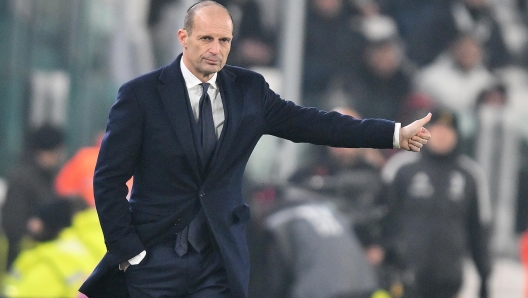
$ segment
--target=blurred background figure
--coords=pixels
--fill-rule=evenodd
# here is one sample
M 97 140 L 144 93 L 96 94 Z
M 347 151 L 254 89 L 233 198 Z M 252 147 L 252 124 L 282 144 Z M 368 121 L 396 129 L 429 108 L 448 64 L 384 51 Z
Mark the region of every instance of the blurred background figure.
M 8 269 L 20 251 L 23 238 L 27 235 L 26 230 L 27 221 L 35 214 L 35 208 L 41 204 L 51 202 L 56 199 L 56 193 L 54 187 L 55 176 L 64 159 L 65 153 L 64 133 L 62 129 L 51 125 L 46 125 L 34 129 L 28 134 L 26 149 L 21 158 L 7 176 L 8 187 L 5 201 L 2 207 L 2 228 L 8 240 L 9 248 L 7 259 L 7 267 Z
M 383 215 L 383 206 L 379 206 L 380 200 L 379 196 L 382 185 L 380 170 L 385 162 L 384 156 L 377 150 L 365 148 L 337 148 L 320 146 L 316 148 L 310 164 L 297 170 L 289 179 L 289 183 L 317 192 L 330 198 L 340 211 L 345 214 L 351 222 L 351 228 L 358 234 L 362 244 L 366 247 L 375 243 L 379 235 L 379 227 L 375 226 Z M 346 108 L 334 109 L 341 113 L 353 116 L 360 119 L 359 115 L 356 111 Z
M 450 6 L 450 18 L 444 27 L 437 27 L 436 30 L 444 30 L 445 34 L 450 34 L 450 41 L 453 41 L 459 34 L 466 34 L 474 37 L 483 46 L 483 60 L 485 65 L 491 69 L 495 69 L 508 66 L 513 62 L 511 50 L 507 46 L 505 42 L 502 29 L 499 24 L 495 12 L 490 4 L 490 0 L 458 0 L 452 2 Z
M 349 220 L 323 196 L 307 189 L 289 186 L 280 187 L 274 186 L 257 186 L 250 191 L 252 208 L 256 211 L 248 230 L 248 241 L 252 266 L 250 289 L 250 297 L 261 298 L 268 297 L 297 298 L 306 297 L 333 298 L 389 298 L 388 294 L 380 288 L 375 271 L 356 236 L 349 228 Z
M 59 195 L 66 196 L 78 196 L 82 197 L 87 205 L 91 207 L 95 207 L 93 188 L 93 177 L 103 133 L 98 134 L 93 146 L 82 147 L 68 160 L 64 164 L 61 168 L 54 182 L 55 189 Z
M 141 74 L 150 71 L 154 69 L 156 60 L 152 42 L 148 27 L 148 16 L 149 0 L 112 0 L 108 2 L 113 5 L 112 9 L 121 12 L 113 16 L 118 20 L 119 26 L 114 27 L 113 37 L 111 41 L 110 53 L 112 59 L 108 60 L 112 63 L 112 70 L 114 78 L 117 82 L 123 82 Z
M 405 286 L 404 297 L 431 298 L 454 298 L 462 287 L 463 261 L 469 250 L 480 277 L 480 286 L 479 297 L 488 297 L 488 280 L 492 269 L 489 240 L 490 226 L 492 217 L 488 183 L 484 173 L 477 163 L 460 153 L 457 118 L 453 112 L 445 109 L 433 110 L 433 118 L 427 126 L 433 137 L 419 154 L 396 154 L 388 162 L 383 170 L 383 178 L 387 185 L 387 197 L 389 208 L 389 215 L 386 220 L 385 244 L 388 261 L 396 264 L 400 267 Z
M 78 238 L 76 233 L 71 229 L 73 210 L 70 200 L 63 198 L 57 198 L 55 202 L 43 204 L 38 206 L 35 213 L 28 222 L 28 228 L 31 238 L 37 243 L 35 247 L 22 251 L 15 261 L 5 281 L 5 297 L 51 297 L 69 297 L 74 298 L 79 297 L 78 289 L 97 263 L 98 259 L 94 259 L 90 252 Z
M 218 0 L 217 2 L 225 6 L 230 12 L 233 18 L 234 24 L 233 41 L 230 54 L 228 60 L 229 64 L 245 67 L 266 66 L 274 65 L 276 61 L 276 35 L 271 28 L 265 25 L 259 2 L 255 0 Z
M 306 20 L 302 77 L 302 103 L 306 106 L 313 106 L 327 109 L 332 108 L 333 103 L 326 102 L 329 93 L 340 87 L 340 78 L 347 75 L 350 67 L 354 67 L 365 43 L 363 35 L 352 29 L 350 21 L 350 9 L 349 2 L 344 0 L 311 0 L 307 2 Z
M 405 51 L 407 57 L 420 67 L 433 61 L 439 53 L 445 49 L 449 43 L 449 38 L 443 30 L 436 31 L 436 27 L 445 24 L 445 20 L 449 15 L 449 4 L 452 0 L 435 0 L 431 1 L 411 0 L 402 1 L 396 0 L 380 0 L 381 6 L 381 10 L 393 18 L 397 25 L 400 34 L 406 46 Z
M 381 169 L 385 164 L 386 158 L 382 151 L 365 148 L 345 148 L 317 147 L 308 165 L 297 170 L 289 179 L 290 183 L 304 189 L 310 190 L 317 194 L 325 196 L 326 202 L 334 205 L 346 218 L 349 222 L 348 228 L 357 238 L 365 252 L 370 265 L 375 269 L 380 286 L 389 291 L 400 287 L 398 279 L 394 277 L 393 269 L 384 265 L 384 251 L 381 245 L 382 239 L 382 223 L 387 214 L 386 200 L 382 198 L 383 183 L 381 177 Z M 362 119 L 356 111 L 348 108 L 337 108 L 336 111 Z
M 104 132 L 97 133 L 93 146 L 82 147 L 69 159 L 62 165 L 55 179 L 54 184 L 55 189 L 58 195 L 68 198 L 72 203 L 74 207 L 74 215 L 71 229 L 96 260 L 100 260 L 106 252 L 106 248 L 95 205 L 93 186 L 93 178 L 100 147 Z M 132 185 L 132 177 L 127 184 L 130 192 Z
M 491 85 L 495 84 L 497 80 L 496 76 L 482 63 L 482 48 L 480 42 L 470 35 L 460 35 L 450 48 L 440 56 L 431 64 L 420 70 L 415 76 L 415 82 L 417 91 L 425 93 L 434 100 L 436 104 L 450 109 L 456 112 L 460 122 L 459 125 L 460 138 L 459 143 L 464 153 L 471 154 L 467 144 L 469 140 L 475 136 L 477 123 L 475 113 L 477 98 L 481 92 L 485 90 Z
M 62 165 L 55 179 L 54 184 L 55 190 L 59 195 L 68 197 L 75 196 L 83 198 L 86 204 L 90 207 L 95 207 L 93 188 L 93 177 L 101 143 L 104 133 L 104 132 L 98 133 L 92 146 L 81 147 L 77 152 Z M 132 182 L 132 178 L 127 184 L 131 190 Z
M 152 42 L 152 48 L 155 59 L 155 65 L 158 67 L 168 64 L 173 61 L 175 54 L 182 50 L 177 40 L 177 36 L 174 32 L 174 28 L 178 28 L 179 24 L 183 23 L 183 17 L 186 9 L 184 1 L 180 0 L 149 0 L 147 23 Z
M 369 39 L 361 56 L 359 64 L 357 68 L 351 70 L 349 75 L 345 76 L 344 92 L 349 96 L 348 105 L 354 107 L 364 118 L 375 118 L 398 119 L 401 108 L 412 91 L 412 85 L 413 71 L 406 61 L 401 43 L 395 35 L 393 29 L 387 28 L 387 36 Z
M 508 66 L 512 61 L 512 54 L 505 42 L 502 29 L 496 17 L 496 13 L 489 3 L 494 1 L 480 0 L 439 0 L 429 1 L 411 0 L 407 1 L 389 0 L 382 0 L 384 11 L 395 19 L 406 46 L 406 54 L 419 68 L 431 63 L 462 34 L 472 36 L 484 47 L 484 64 L 493 69 Z
M 478 95 L 475 108 L 476 119 L 478 127 L 473 143 L 472 152 L 484 171 L 490 186 L 491 202 L 496 215 L 494 221 L 492 245 L 494 252 L 516 251 L 518 246 L 507 239 L 514 239 L 516 228 L 520 232 L 526 229 L 526 198 L 522 193 L 522 186 L 516 187 L 524 184 L 523 175 L 522 140 L 519 135 L 518 127 L 512 117 L 509 91 L 503 83 L 498 84 L 487 87 Z M 517 213 L 516 208 L 523 213 Z M 512 216 L 507 214 L 516 214 Z

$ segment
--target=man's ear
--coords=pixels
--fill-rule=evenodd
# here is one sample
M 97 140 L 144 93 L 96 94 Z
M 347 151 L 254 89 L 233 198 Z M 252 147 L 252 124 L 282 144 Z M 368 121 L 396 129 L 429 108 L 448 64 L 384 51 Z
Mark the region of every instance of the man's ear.
M 187 46 L 187 39 L 188 35 L 186 30 L 182 29 L 179 29 L 177 33 L 178 35 L 178 39 L 183 48 L 186 48 Z

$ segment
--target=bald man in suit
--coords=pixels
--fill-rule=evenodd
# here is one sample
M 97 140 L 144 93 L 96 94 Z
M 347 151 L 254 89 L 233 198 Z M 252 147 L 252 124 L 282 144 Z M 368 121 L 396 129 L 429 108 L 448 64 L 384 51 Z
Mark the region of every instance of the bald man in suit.
M 225 65 L 232 40 L 233 23 L 229 12 L 215 1 L 202 1 L 190 7 L 178 36 L 184 52 L 171 64 L 128 82 L 120 88 L 117 100 L 111 109 L 94 176 L 95 200 L 108 252 L 81 289 L 89 297 L 116 297 L 117 290 L 125 297 L 247 297 L 248 293 L 249 263 L 244 227 L 251 214 L 241 195 L 244 169 L 253 149 L 262 135 L 267 134 L 297 142 L 304 142 L 339 147 L 401 148 L 418 152 L 431 136 L 424 126 L 430 115 L 403 127 L 392 121 L 380 119 L 361 120 L 337 113 L 302 107 L 283 99 L 271 90 L 260 74 L 242 68 Z M 203 112 L 207 108 L 214 127 L 214 141 L 212 153 L 205 153 L 204 129 L 206 120 Z M 129 201 L 126 183 L 133 175 L 134 183 Z M 201 103 L 209 101 L 211 106 L 204 108 Z

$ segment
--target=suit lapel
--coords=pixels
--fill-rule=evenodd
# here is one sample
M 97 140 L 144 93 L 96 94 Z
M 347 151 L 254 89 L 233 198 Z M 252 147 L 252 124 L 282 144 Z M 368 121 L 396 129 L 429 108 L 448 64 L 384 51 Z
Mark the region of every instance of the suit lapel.
M 164 83 L 158 87 L 168 118 L 193 169 L 193 174 L 199 178 L 200 174 L 197 152 L 194 143 L 192 127 L 194 119 L 190 117 L 187 91 L 183 77 L 179 66 L 181 57 L 181 54 L 174 62 L 164 68 L 160 76 L 160 80 Z M 185 94 L 185 96 L 180 95 Z

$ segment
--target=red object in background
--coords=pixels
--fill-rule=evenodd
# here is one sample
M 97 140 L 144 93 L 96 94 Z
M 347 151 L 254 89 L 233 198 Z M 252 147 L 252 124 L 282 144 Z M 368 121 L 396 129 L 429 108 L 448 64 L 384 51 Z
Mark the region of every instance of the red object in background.
M 91 147 L 84 147 L 75 153 L 73 157 L 66 162 L 57 175 L 55 182 L 55 188 L 58 194 L 64 196 L 79 196 L 83 198 L 90 207 L 95 206 L 93 187 L 93 178 L 98 155 L 102 138 L 101 134 L 97 139 L 96 144 Z M 132 179 L 127 182 L 130 191 L 132 184 Z
M 525 291 L 524 297 L 528 298 L 528 231 L 525 231 L 522 235 L 520 239 L 520 256 L 521 262 L 525 270 L 524 271 L 525 279 L 525 283 L 524 287 L 525 287 L 524 291 Z

